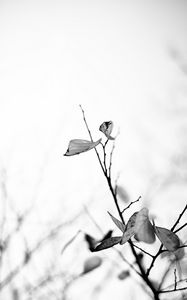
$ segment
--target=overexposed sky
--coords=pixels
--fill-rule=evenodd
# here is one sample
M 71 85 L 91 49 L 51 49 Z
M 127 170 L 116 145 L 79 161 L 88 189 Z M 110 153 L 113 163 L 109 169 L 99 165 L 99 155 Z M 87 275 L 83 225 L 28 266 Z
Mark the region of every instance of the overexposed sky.
M 127 189 L 133 199 L 146 193 L 152 179 L 157 174 L 165 173 L 169 167 L 170 159 L 174 153 L 180 153 L 183 142 L 181 126 L 185 125 L 185 116 L 186 107 L 185 100 L 187 92 L 186 75 L 184 66 L 187 59 L 187 39 L 186 35 L 187 25 L 187 1 L 56 1 L 18 1 L 0 0 L 0 168 L 6 171 L 8 197 L 18 211 L 33 206 L 35 213 L 31 222 L 31 231 L 40 224 L 64 218 L 64 211 L 68 218 L 92 197 L 96 199 L 105 195 L 104 181 L 97 165 L 94 153 L 89 152 L 79 156 L 70 158 L 63 157 L 71 138 L 88 138 L 79 107 L 81 103 L 85 111 L 95 140 L 101 136 L 98 127 L 104 121 L 113 120 L 116 133 L 120 127 L 120 133 L 116 145 L 114 173 L 121 172 L 121 182 Z M 107 209 L 105 201 L 100 204 L 98 215 L 101 220 Z M 158 210 L 153 206 L 153 213 Z M 175 110 L 178 104 L 179 113 Z

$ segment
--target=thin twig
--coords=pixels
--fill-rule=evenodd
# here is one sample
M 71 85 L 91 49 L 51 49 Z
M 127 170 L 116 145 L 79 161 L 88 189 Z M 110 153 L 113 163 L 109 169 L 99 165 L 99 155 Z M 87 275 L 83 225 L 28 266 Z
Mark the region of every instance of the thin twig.
M 186 287 L 173 289 L 171 290 L 162 290 L 158 292 L 160 293 L 168 293 L 180 291 L 187 290 L 187 285 Z
M 91 140 L 93 143 L 93 140 L 91 132 L 89 128 L 86 120 L 84 111 L 81 105 L 79 105 L 82 112 L 83 118 L 85 124 Z M 104 174 L 105 176 L 105 171 L 102 163 L 98 152 L 96 148 L 96 146 L 94 149 L 96 153 L 98 159 L 101 167 Z
M 174 270 L 174 288 L 176 291 L 177 287 L 177 278 L 176 267 Z
M 173 266 L 173 261 L 172 263 L 170 263 L 168 267 L 164 273 L 160 282 L 160 284 L 158 288 L 159 292 L 162 287 L 167 277 L 167 276 L 169 273 L 171 269 L 172 264 Z
M 173 232 L 175 233 L 179 232 L 181 230 L 186 226 L 187 226 L 187 223 L 184 224 L 176 230 Z
M 111 177 L 111 173 L 112 163 L 113 154 L 115 147 L 115 140 L 113 143 L 112 149 L 110 153 L 110 157 L 109 170 L 109 177 Z
M 154 256 L 150 265 L 148 269 L 147 270 L 146 275 L 149 276 L 150 272 L 154 265 L 155 261 L 157 258 L 162 252 L 163 245 L 162 243 L 158 251 L 155 256 Z
M 121 211 L 122 215 L 128 208 L 130 208 L 131 205 L 137 202 L 141 199 L 141 196 L 139 196 L 139 198 L 137 200 L 133 201 L 125 208 Z
M 174 224 L 171 229 L 171 231 L 174 231 L 175 228 L 180 221 L 180 220 L 182 217 L 184 213 L 187 209 L 187 203 L 185 207 L 183 210 Z
M 141 251 L 147 255 L 153 258 L 155 256 L 151 254 L 140 247 L 133 243 L 133 246 Z

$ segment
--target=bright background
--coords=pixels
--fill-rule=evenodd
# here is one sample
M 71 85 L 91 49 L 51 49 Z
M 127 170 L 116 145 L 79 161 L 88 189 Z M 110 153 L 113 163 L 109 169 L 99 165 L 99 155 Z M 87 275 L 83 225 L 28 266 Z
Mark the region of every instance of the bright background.
M 106 213 L 108 209 L 116 215 L 115 208 L 93 151 L 74 157 L 64 157 L 70 139 L 77 138 L 88 139 L 88 134 L 83 122 L 79 103 L 83 106 L 95 140 L 103 135 L 97 130 L 103 121 L 114 120 L 114 133 L 121 129 L 116 144 L 113 169 L 114 179 L 120 171 L 119 183 L 126 189 L 131 201 L 141 195 L 143 200 L 140 204 L 149 207 L 151 213 L 162 226 L 170 226 L 186 203 L 187 157 L 186 153 L 187 115 L 187 34 L 187 5 L 186 1 L 51 1 L 18 1 L 0 0 L 0 130 L 1 208 L 2 238 L 14 228 L 16 220 L 15 215 L 31 211 L 21 231 L 17 233 L 7 251 L 1 279 L 22 259 L 25 245 L 30 248 L 55 225 L 72 219 L 83 210 L 83 216 L 62 230 L 61 234 L 46 250 L 39 252 L 38 257 L 26 275 L 18 275 L 13 286 L 13 290 L 29 281 L 31 283 L 42 274 L 43 270 L 51 267 L 50 262 L 56 260 L 63 270 L 75 274 L 82 266 L 83 258 L 90 256 L 80 234 L 76 246 L 81 252 L 77 259 L 74 248 L 67 250 L 65 260 L 60 254 L 63 245 L 80 229 L 95 234 L 96 229 L 90 218 L 85 216 L 84 205 L 88 207 L 95 219 L 105 232 L 113 226 Z M 77 299 L 78 292 L 80 299 L 92 299 L 93 277 L 97 283 L 103 279 L 101 273 L 93 273 L 92 277 L 75 284 L 70 291 L 70 299 Z M 113 297 L 118 285 L 117 279 L 114 284 L 102 288 L 96 297 Z M 129 288 L 131 282 L 128 281 L 129 299 L 136 297 L 136 291 Z M 51 299 L 57 299 L 53 287 L 51 295 L 47 289 L 44 299 L 50 294 Z M 12 299 L 8 291 L 2 299 Z M 22 290 L 20 297 L 25 294 Z

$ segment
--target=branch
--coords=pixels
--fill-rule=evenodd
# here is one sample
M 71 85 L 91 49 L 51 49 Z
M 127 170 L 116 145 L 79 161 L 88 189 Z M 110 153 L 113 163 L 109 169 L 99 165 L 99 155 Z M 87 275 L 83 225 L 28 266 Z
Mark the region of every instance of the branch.
M 85 124 L 91 140 L 93 143 L 93 140 L 91 132 L 89 128 L 86 120 L 84 111 L 81 105 L 80 104 L 80 108 L 82 112 L 83 118 Z M 97 157 L 101 167 L 104 174 L 105 176 L 105 173 L 106 175 L 105 170 L 102 163 L 98 152 L 96 148 L 96 146 L 94 149 L 96 153 Z
M 182 212 L 179 216 L 175 223 L 174 224 L 171 229 L 171 231 L 174 231 L 175 228 L 180 221 L 180 220 L 182 217 L 184 213 L 187 209 L 187 203 L 186 205 Z
M 139 198 L 137 200 L 133 201 L 125 208 L 121 211 L 122 215 L 128 208 L 130 208 L 131 205 L 137 202 L 141 199 L 141 196 L 139 196 Z
M 147 275 L 139 259 L 134 246 L 131 240 L 128 241 L 128 242 L 130 246 L 133 256 L 134 254 L 135 259 L 140 271 L 140 275 L 141 277 L 154 294 L 155 300 L 159 300 L 159 297 L 157 292 L 151 281 L 149 280 Z M 94 148 L 99 161 L 101 167 L 103 171 L 104 175 L 106 179 L 115 204 L 120 218 L 123 224 L 125 224 L 124 220 L 123 215 L 120 209 L 115 191 L 112 186 L 111 178 L 110 176 L 111 170 L 110 171 L 108 175 L 104 168 L 97 150 L 98 149 Z M 83 119 L 84 121 L 89 134 L 92 141 L 92 136 L 85 117 L 84 111 L 80 104 L 81 111 L 82 109 Z M 111 165 L 110 164 L 110 168 L 111 169 L 111 167 Z

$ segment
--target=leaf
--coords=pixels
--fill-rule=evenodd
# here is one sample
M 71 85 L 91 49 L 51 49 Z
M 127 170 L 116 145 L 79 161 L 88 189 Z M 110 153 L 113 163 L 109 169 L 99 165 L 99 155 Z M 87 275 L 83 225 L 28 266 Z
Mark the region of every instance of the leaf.
M 129 201 L 129 197 L 126 191 L 123 187 L 118 185 L 117 188 L 117 193 L 120 199 L 126 203 L 130 202 Z
M 112 236 L 113 230 L 109 230 L 103 237 L 100 241 L 101 242 L 106 239 L 110 238 Z
M 123 271 L 118 274 L 118 278 L 119 280 L 123 280 L 129 277 L 130 276 L 130 272 L 127 270 L 125 270 Z
M 88 234 L 85 234 L 84 237 L 88 245 L 89 250 L 92 252 L 93 252 L 95 248 L 98 243 L 98 241 L 94 238 Z
M 101 139 L 97 140 L 99 141 L 93 142 L 89 141 L 80 139 L 74 139 L 69 142 L 68 148 L 64 156 L 71 156 L 79 154 L 90 150 L 96 147 L 101 141 Z
M 156 226 L 154 226 L 155 230 L 155 232 L 157 236 L 161 242 L 168 251 L 175 251 L 180 245 L 180 241 L 177 235 L 171 231 L 165 228 L 160 227 Z
M 105 249 L 110 248 L 119 243 L 120 243 L 122 237 L 116 236 L 118 237 L 112 237 L 102 241 L 94 250 L 94 252 L 96 251 L 100 251 Z
M 142 208 L 138 213 L 136 218 L 135 231 L 135 238 L 139 241 L 140 241 L 151 244 L 152 243 L 155 241 L 155 234 L 154 229 L 149 219 L 148 214 L 148 209 L 146 208 Z
M 110 135 L 113 129 L 113 122 L 111 121 L 107 121 L 105 122 L 104 122 L 100 125 L 99 130 L 104 133 L 107 138 L 111 140 L 114 140 L 114 138 Z
M 102 259 L 100 257 L 96 256 L 89 258 L 85 261 L 84 265 L 83 274 L 85 274 L 92 271 L 97 268 L 102 264 Z
M 124 233 L 126 228 L 125 224 L 124 224 L 116 218 L 109 212 L 108 213 L 110 216 L 112 220 L 119 229 Z
M 126 230 L 123 234 L 122 239 L 120 243 L 120 244 L 124 244 L 125 243 L 135 234 L 135 225 L 136 219 L 138 212 L 135 212 L 129 219 L 126 226 Z

